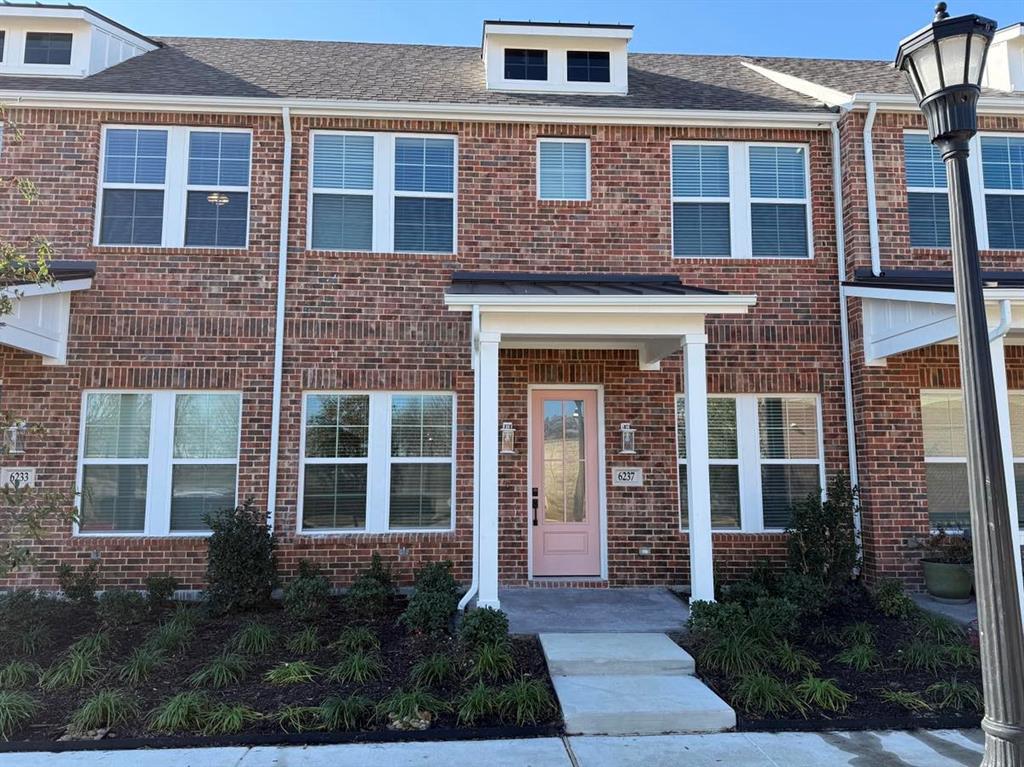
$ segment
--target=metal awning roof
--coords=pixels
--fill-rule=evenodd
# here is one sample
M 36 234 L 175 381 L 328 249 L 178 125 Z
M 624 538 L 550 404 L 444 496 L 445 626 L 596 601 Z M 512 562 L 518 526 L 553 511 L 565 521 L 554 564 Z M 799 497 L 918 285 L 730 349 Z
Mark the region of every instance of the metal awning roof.
M 451 285 L 446 291 L 448 295 L 527 296 L 614 296 L 633 297 L 654 296 L 727 295 L 721 291 L 683 285 L 677 275 L 578 273 L 477 272 L 461 271 L 453 273 Z

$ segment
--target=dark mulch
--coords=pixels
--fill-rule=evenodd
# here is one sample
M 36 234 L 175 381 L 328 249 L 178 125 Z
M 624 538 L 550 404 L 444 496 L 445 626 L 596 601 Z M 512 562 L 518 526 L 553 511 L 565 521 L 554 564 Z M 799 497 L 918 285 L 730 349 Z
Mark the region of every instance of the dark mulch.
M 833 679 L 842 690 L 855 696 L 845 713 L 839 714 L 813 709 L 804 717 L 798 714 L 782 717 L 759 716 L 734 705 L 737 713 L 738 729 L 742 731 L 767 731 L 885 729 L 940 729 L 980 726 L 981 713 L 934 709 L 930 711 L 909 712 L 903 707 L 886 702 L 878 696 L 882 689 L 913 691 L 924 697 L 925 690 L 935 682 L 956 678 L 963 682 L 972 682 L 981 689 L 980 669 L 945 669 L 936 674 L 903 668 L 898 659 L 898 650 L 916 636 L 913 619 L 888 618 L 878 613 L 866 598 L 862 598 L 833 609 L 820 618 L 809 620 L 790 642 L 822 664 L 815 676 Z M 881 663 L 876 668 L 862 673 L 833 659 L 843 648 L 816 643 L 811 635 L 821 623 L 831 624 L 838 632 L 845 626 L 861 622 L 874 626 L 875 643 Z M 703 669 L 698 661 L 697 675 L 728 702 L 735 680 L 729 676 Z M 690 637 L 683 635 L 678 642 L 697 658 L 699 651 Z M 771 669 L 772 673 L 793 684 L 798 683 L 802 677 Z
M 376 703 L 398 689 L 412 690 L 409 671 L 420 658 L 435 652 L 450 653 L 460 664 L 458 681 L 430 691 L 448 704 L 472 684 L 466 677 L 466 654 L 453 636 L 434 637 L 410 634 L 397 620 L 406 602 L 399 596 L 385 613 L 370 621 L 358 620 L 347 612 L 343 600 L 333 598 L 326 617 L 313 623 L 319 630 L 321 648 L 304 656 L 289 651 L 285 642 L 308 624 L 291 619 L 277 604 L 257 613 L 199 619 L 193 640 L 148 680 L 132 688 L 117 678 L 117 669 L 160 623 L 174 614 L 170 609 L 142 615 L 132 626 L 106 627 L 112 641 L 104 656 L 104 676 L 87 688 L 49 692 L 29 690 L 41 706 L 30 725 L 10 737 L 14 742 L 52 742 L 64 735 L 75 709 L 96 690 L 114 688 L 128 690 L 138 703 L 141 714 L 137 720 L 108 734 L 106 740 L 148 738 L 170 746 L 177 736 L 169 738 L 146 729 L 150 712 L 159 704 L 178 692 L 194 689 L 186 681 L 190 675 L 228 647 L 233 636 L 248 619 L 257 619 L 272 627 L 277 637 L 271 652 L 253 659 L 248 674 L 240 683 L 220 690 L 203 690 L 213 702 L 241 703 L 267 715 L 287 705 L 317 706 L 327 697 L 357 693 Z M 305 684 L 274 686 L 263 681 L 263 673 L 284 661 L 307 660 L 326 671 L 341 658 L 328 647 L 347 625 L 367 625 L 380 638 L 384 677 L 363 685 L 331 683 L 324 676 Z M 45 668 L 55 662 L 73 641 L 100 628 L 93 609 L 60 601 L 48 605 L 43 616 L 48 626 L 46 643 L 33 655 L 15 655 Z M 474 732 L 491 732 L 498 727 L 508 737 L 558 731 L 562 721 L 557 713 L 537 726 L 517 727 L 496 717 L 481 720 L 473 727 L 459 727 L 456 712 L 439 713 L 429 729 L 449 737 L 474 737 Z M 554 701 L 555 697 L 537 637 L 513 637 L 512 652 L 515 663 L 515 678 L 524 675 L 544 680 Z M 268 718 L 255 723 L 242 734 L 264 739 L 285 734 L 279 725 Z M 355 733 L 308 733 L 309 741 L 360 739 Z M 387 733 L 386 723 L 375 719 L 362 733 Z M 183 732 L 180 737 L 193 745 L 202 740 Z M 239 736 L 219 740 L 239 740 Z

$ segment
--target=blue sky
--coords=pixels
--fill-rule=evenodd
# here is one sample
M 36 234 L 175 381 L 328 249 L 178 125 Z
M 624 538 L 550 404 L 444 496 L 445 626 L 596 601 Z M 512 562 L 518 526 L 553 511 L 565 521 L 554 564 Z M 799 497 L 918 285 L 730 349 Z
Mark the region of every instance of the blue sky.
M 633 23 L 636 27 L 631 51 L 800 56 L 835 58 L 892 58 L 900 38 L 931 21 L 933 0 L 186 0 L 78 0 L 143 34 L 160 35 L 257 37 L 415 43 L 478 46 L 482 19 L 489 18 Z M 951 14 L 978 13 L 994 19 L 1002 26 L 1024 20 L 1023 0 L 970 0 L 969 4 L 950 0 Z

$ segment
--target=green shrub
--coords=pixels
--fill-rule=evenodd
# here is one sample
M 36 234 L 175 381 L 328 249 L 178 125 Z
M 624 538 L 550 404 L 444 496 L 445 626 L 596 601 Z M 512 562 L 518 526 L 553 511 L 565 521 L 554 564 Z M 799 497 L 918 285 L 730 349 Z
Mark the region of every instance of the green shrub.
M 173 576 L 166 574 L 153 574 L 146 577 L 145 581 L 146 595 L 149 606 L 153 609 L 163 608 L 170 604 L 174 594 L 180 587 L 180 582 Z
M 850 485 L 848 476 L 840 472 L 830 482 L 827 489 L 827 499 L 823 502 L 818 493 L 811 494 L 803 501 L 793 505 L 788 534 L 789 567 L 793 572 L 819 580 L 830 590 L 839 589 L 851 581 L 855 567 L 860 563 L 854 525 L 854 519 L 858 503 L 858 491 Z
M 69 564 L 61 564 L 58 569 L 58 580 L 62 591 L 67 599 L 82 605 L 93 606 L 96 602 L 96 594 L 98 587 L 97 563 L 93 561 L 79 572 L 75 572 Z
M 105 728 L 112 728 L 125 723 L 135 718 L 139 712 L 138 706 L 135 700 L 120 690 L 104 690 L 91 695 L 75 712 L 71 721 L 72 726 L 77 733 L 83 734 L 93 730 Z
M 477 608 L 466 612 L 463 616 L 459 629 L 459 635 L 462 642 L 467 648 L 473 648 L 483 644 L 491 644 L 509 641 L 509 622 L 507 616 L 503 611 L 489 608 Z
M 369 619 L 380 617 L 390 605 L 395 595 L 396 590 L 389 567 L 383 564 L 379 554 L 374 553 L 368 570 L 357 577 L 346 594 L 345 605 L 358 617 Z
M 799 707 L 799 703 L 790 687 L 776 677 L 760 671 L 753 671 L 744 674 L 733 687 L 731 693 L 731 701 L 751 714 L 760 715 L 778 716 Z
M 794 688 L 794 692 L 798 699 L 806 706 L 812 706 L 831 713 L 844 713 L 855 697 L 839 688 L 834 679 L 824 679 L 808 675 Z
M 437 687 L 452 679 L 455 674 L 455 665 L 451 657 L 443 653 L 435 653 L 420 659 L 414 664 L 410 672 L 410 679 L 417 687 Z
M 368 698 L 353 694 L 346 697 L 333 696 L 326 699 L 319 706 L 319 716 L 325 728 L 332 731 L 350 731 L 357 730 L 370 719 L 373 713 L 373 704 Z
M 0 691 L 0 737 L 5 741 L 21 727 L 28 723 L 38 710 L 39 706 L 35 700 L 24 692 L 16 691 Z
M 860 672 L 865 672 L 873 668 L 877 665 L 877 651 L 873 645 L 867 644 L 854 644 L 838 653 L 834 658 L 836 662 L 840 663 Z
M 481 644 L 472 651 L 471 660 L 471 675 L 482 680 L 500 681 L 511 676 L 515 669 L 514 662 L 507 643 L 502 642 L 487 644 Z
M 539 680 L 523 676 L 503 688 L 498 694 L 496 704 L 503 718 L 514 722 L 519 726 L 538 723 L 552 715 L 555 710 L 554 702 L 546 684 Z
M 314 621 L 323 617 L 327 611 L 330 595 L 330 585 L 327 579 L 313 566 L 303 560 L 299 565 L 299 574 L 285 586 L 283 596 L 283 606 L 288 616 L 301 621 Z
M 245 676 L 249 668 L 249 662 L 241 655 L 229 652 L 222 652 L 190 676 L 187 681 L 194 687 L 206 687 L 218 689 L 240 682 Z
M 39 668 L 34 664 L 19 660 L 12 660 L 0 669 L 0 689 L 17 689 L 30 686 L 39 676 Z
M 917 610 L 916 606 L 912 599 L 905 593 L 902 582 L 894 578 L 887 578 L 879 581 L 871 593 L 872 602 L 875 607 L 882 615 L 895 618 L 907 618 Z
M 977 686 L 970 682 L 961 682 L 955 677 L 950 680 L 941 681 L 933 684 L 926 689 L 925 693 L 934 700 L 939 708 L 957 710 L 982 711 L 984 705 L 982 693 Z
M 752 673 L 763 667 L 769 661 L 769 652 L 749 628 L 738 632 L 724 633 L 708 640 L 698 651 L 698 660 L 701 665 L 713 671 L 718 671 L 731 676 L 740 676 Z
M 498 704 L 496 692 L 479 680 L 475 685 L 460 696 L 456 701 L 456 707 L 459 724 L 471 725 L 483 718 L 495 713 L 498 709 Z
M 799 608 L 788 600 L 776 597 L 762 597 L 749 611 L 749 620 L 754 634 L 763 640 L 768 641 L 788 638 L 793 636 L 797 631 L 800 612 Z
M 721 601 L 738 603 L 746 607 L 752 606 L 760 599 L 770 597 L 771 593 L 767 584 L 762 580 L 745 579 L 733 582 L 722 587 Z
M 100 595 L 96 612 L 101 622 L 108 626 L 124 626 L 136 623 L 142 618 L 146 607 L 146 599 L 136 591 L 105 591 Z
M 400 617 L 401 623 L 414 633 L 425 634 L 438 634 L 443 633 L 449 629 L 452 617 L 455 613 L 458 605 L 458 596 L 439 591 L 429 591 L 417 590 L 410 599 L 406 609 Z
M 290 638 L 287 643 L 287 648 L 292 652 L 299 654 L 309 654 L 315 652 L 321 645 L 319 634 L 317 628 L 313 626 L 307 626 Z
M 150 728 L 156 732 L 171 733 L 198 732 L 202 730 L 210 707 L 209 701 L 205 694 L 197 692 L 180 692 L 163 702 L 152 712 L 150 720 Z
M 261 655 L 269 651 L 275 640 L 275 632 L 267 625 L 259 621 L 253 620 L 245 623 L 232 639 L 232 644 L 238 651 L 250 655 Z
M 346 655 L 329 670 L 327 675 L 329 680 L 335 682 L 364 684 L 370 680 L 380 678 L 383 674 L 383 666 L 378 656 L 373 651 L 355 650 Z
M 897 653 L 897 658 L 902 668 L 928 672 L 935 675 L 946 666 L 946 649 L 942 646 L 921 638 L 914 638 L 901 647 Z
M 722 602 L 710 602 L 698 600 L 690 602 L 690 613 L 687 625 L 691 637 L 698 642 L 703 642 L 727 633 L 736 633 L 748 630 L 750 623 L 748 613 L 744 607 L 738 603 Z
M 119 679 L 129 684 L 135 685 L 148 679 L 156 669 L 166 662 L 166 657 L 163 651 L 150 644 L 143 644 L 135 649 L 118 672 Z
M 263 718 L 262 714 L 251 708 L 242 704 L 218 703 L 206 712 L 203 718 L 201 730 L 202 734 L 208 736 L 236 734 L 249 725 L 254 723 Z
M 243 505 L 206 515 L 205 520 L 213 533 L 207 538 L 208 552 L 206 599 L 213 612 L 229 612 L 250 610 L 268 604 L 276 581 L 276 560 L 274 550 L 274 539 L 266 523 L 266 515 L 256 510 L 251 499 L 247 499 Z
M 777 581 L 775 592 L 776 596 L 784 599 L 797 606 L 799 610 L 801 618 L 815 617 L 820 615 L 828 604 L 830 597 L 828 589 L 822 581 L 815 577 L 787 570 Z
M 912 712 L 917 712 L 930 711 L 932 708 L 920 695 L 912 691 L 888 689 L 883 689 L 878 691 L 879 699 L 887 703 L 898 706 Z
M 267 683 L 275 685 L 289 685 L 300 684 L 312 681 L 323 672 L 321 668 L 305 660 L 283 662 L 266 672 L 263 678 Z
M 343 653 L 361 651 L 372 652 L 380 649 L 380 641 L 374 632 L 366 626 L 348 626 L 340 633 L 337 640 L 331 644 L 331 649 Z

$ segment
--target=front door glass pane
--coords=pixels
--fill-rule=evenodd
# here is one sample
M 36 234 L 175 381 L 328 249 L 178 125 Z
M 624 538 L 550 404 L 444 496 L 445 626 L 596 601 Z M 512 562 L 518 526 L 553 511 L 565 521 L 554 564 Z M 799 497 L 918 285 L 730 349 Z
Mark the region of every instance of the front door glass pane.
M 544 479 L 545 521 L 555 523 L 578 523 L 586 521 L 586 471 L 585 462 L 586 456 L 583 400 L 547 400 L 544 404 Z

